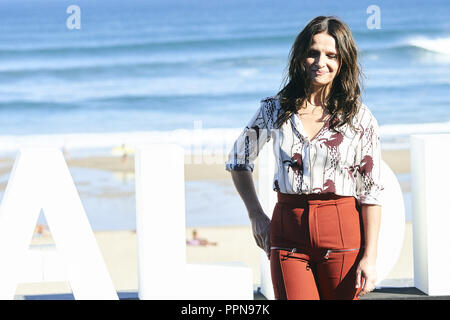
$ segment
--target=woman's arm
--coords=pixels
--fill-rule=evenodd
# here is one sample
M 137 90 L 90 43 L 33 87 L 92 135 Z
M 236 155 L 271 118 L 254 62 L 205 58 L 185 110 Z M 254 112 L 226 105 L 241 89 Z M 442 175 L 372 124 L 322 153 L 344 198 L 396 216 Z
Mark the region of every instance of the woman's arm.
M 262 248 L 270 258 L 270 220 L 264 213 L 257 196 L 253 181 L 252 174 L 254 167 L 254 162 L 263 146 L 271 139 L 272 122 L 276 104 L 274 99 L 261 99 L 260 107 L 249 122 L 235 142 L 226 162 L 226 170 L 231 172 L 233 182 L 247 209 L 251 224 L 254 237 L 258 246 Z
M 251 222 L 253 234 L 257 245 L 265 251 L 268 256 L 270 256 L 270 220 L 264 212 L 258 199 L 251 171 L 238 171 L 232 170 L 231 174 L 233 182 L 246 207 Z
M 363 128 L 356 151 L 355 164 L 358 166 L 356 184 L 356 192 L 359 204 L 361 205 L 364 230 L 365 246 L 362 258 L 357 268 L 356 281 L 356 287 L 361 289 L 359 297 L 371 291 L 375 288 L 376 278 L 376 263 L 378 244 L 378 236 L 380 225 L 381 213 L 382 195 L 384 190 L 381 172 L 381 148 L 379 130 L 377 120 L 366 106 L 361 106 L 364 108 L 360 122 L 360 127 Z M 364 284 L 362 284 L 362 278 L 364 278 Z
M 237 171 L 233 170 L 231 173 L 232 179 L 236 189 L 237 190 L 245 205 L 249 215 L 250 219 L 262 213 L 262 208 L 260 203 L 257 197 L 256 189 L 255 188 L 251 171 Z
M 381 205 L 362 205 L 362 216 L 364 229 L 365 247 L 363 256 L 358 266 L 357 271 L 356 288 L 360 288 L 362 277 L 365 281 L 359 296 L 366 294 L 373 290 L 375 287 L 377 277 L 376 272 L 376 264 L 378 245 L 378 236 L 380 227 L 381 215 Z

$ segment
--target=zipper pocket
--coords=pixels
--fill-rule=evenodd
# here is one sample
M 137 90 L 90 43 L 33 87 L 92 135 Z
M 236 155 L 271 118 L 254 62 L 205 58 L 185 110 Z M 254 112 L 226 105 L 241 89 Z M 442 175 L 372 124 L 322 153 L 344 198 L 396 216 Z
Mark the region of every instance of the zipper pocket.
M 283 250 L 291 252 L 289 253 L 293 253 L 297 252 L 297 248 L 290 248 L 280 247 L 272 246 L 271 249 L 278 250 Z
M 325 254 L 324 259 L 328 259 L 329 258 L 329 254 L 335 252 L 348 252 L 360 250 L 360 248 L 353 248 L 351 249 L 328 249 Z

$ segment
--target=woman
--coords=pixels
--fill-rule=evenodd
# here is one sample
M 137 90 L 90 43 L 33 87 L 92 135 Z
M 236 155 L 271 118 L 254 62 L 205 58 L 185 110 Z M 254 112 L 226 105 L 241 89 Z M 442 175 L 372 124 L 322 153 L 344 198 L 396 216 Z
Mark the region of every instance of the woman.
M 357 59 L 357 50 L 350 29 L 337 18 L 320 16 L 311 21 L 297 37 L 290 52 L 289 68 L 284 87 L 277 95 L 262 100 L 260 107 L 236 141 L 226 163 L 226 169 L 232 173 L 233 182 L 247 209 L 257 245 L 266 251 L 270 260 L 272 280 L 276 299 L 356 299 L 374 289 L 376 281 L 376 259 L 381 210 L 381 194 L 383 189 L 380 179 L 380 167 L 381 155 L 377 121 L 367 107 L 361 102 L 360 81 L 361 74 Z M 256 194 L 252 178 L 253 164 L 262 146 L 272 138 L 276 164 L 273 187 L 278 197 L 271 221 L 263 211 Z

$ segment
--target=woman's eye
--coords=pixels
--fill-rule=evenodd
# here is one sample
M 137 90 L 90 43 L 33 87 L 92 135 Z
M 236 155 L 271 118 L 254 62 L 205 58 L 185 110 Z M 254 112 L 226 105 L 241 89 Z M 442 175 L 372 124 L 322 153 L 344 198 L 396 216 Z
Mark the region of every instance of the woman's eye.
M 320 54 L 316 51 L 312 50 L 310 51 L 308 51 L 308 57 L 314 57 L 319 55 Z M 327 57 L 331 59 L 335 59 L 337 58 L 337 54 L 328 54 Z

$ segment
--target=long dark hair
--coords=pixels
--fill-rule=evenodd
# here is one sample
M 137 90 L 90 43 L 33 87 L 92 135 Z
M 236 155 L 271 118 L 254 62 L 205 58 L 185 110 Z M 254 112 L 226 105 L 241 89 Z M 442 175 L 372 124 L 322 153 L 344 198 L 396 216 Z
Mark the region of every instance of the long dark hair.
M 357 57 L 357 47 L 355 43 L 351 32 L 348 26 L 337 18 L 333 16 L 318 16 L 309 22 L 303 30 L 298 34 L 290 52 L 288 69 L 284 81 L 283 87 L 278 93 L 281 109 L 275 124 L 279 127 L 304 105 L 311 83 L 306 70 L 306 60 L 309 49 L 312 44 L 313 36 L 319 33 L 326 32 L 335 39 L 336 45 L 338 51 L 339 67 L 339 71 L 334 79 L 329 92 L 328 97 L 325 97 L 324 103 L 331 115 L 329 123 L 331 129 L 336 129 L 348 123 L 351 128 L 355 129 L 352 123 L 353 118 L 357 112 L 361 101 L 362 73 Z

